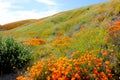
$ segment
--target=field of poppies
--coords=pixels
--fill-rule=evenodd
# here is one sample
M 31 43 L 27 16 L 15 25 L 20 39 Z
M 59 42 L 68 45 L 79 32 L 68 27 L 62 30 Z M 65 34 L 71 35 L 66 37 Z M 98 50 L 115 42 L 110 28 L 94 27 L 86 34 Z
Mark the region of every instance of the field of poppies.
M 32 24 L 28 19 L 26 25 L 24 21 L 23 25 L 22 26 L 21 22 L 13 23 L 13 25 L 15 24 L 19 25 L 20 23 L 20 26 L 13 26 L 16 27 L 11 29 L 10 30 L 12 24 L 10 24 L 10 27 L 5 30 L 0 31 L 0 35 L 2 36 L 0 39 L 0 58 L 1 62 L 0 66 L 3 66 L 0 68 L 1 70 L 1 75 L 12 72 L 18 72 L 18 76 L 14 78 L 17 80 L 119 80 L 120 78 L 120 23 L 120 1 L 118 0 L 110 0 L 110 1 L 102 3 L 92 5 L 72 10 L 59 13 L 55 15 L 45 18 L 41 20 L 32 20 Z M 10 66 L 5 65 L 3 64 L 7 64 Z M 10 38 L 7 37 L 10 36 Z
M 120 48 L 119 41 L 120 33 L 119 35 L 120 29 L 120 21 L 116 21 L 112 26 L 108 26 L 106 29 L 106 34 L 103 39 L 104 40 L 104 44 L 101 44 L 101 45 L 100 49 L 97 50 L 93 50 L 89 48 L 90 50 L 83 51 L 79 50 L 75 51 L 72 51 L 69 56 L 66 54 L 65 53 L 68 50 L 66 49 L 72 48 L 74 41 L 72 40 L 76 38 L 75 42 L 76 41 L 78 36 L 79 38 L 81 33 L 79 35 L 77 34 L 70 38 L 69 37 L 63 38 L 58 38 L 52 41 L 51 46 L 56 47 L 58 47 L 61 52 L 61 53 L 57 55 L 50 53 L 50 58 L 44 59 L 37 62 L 31 67 L 28 67 L 26 72 L 24 72 L 28 75 L 24 76 L 19 76 L 15 79 L 20 80 L 45 80 L 43 79 L 50 80 L 115 80 L 119 79 L 120 75 L 119 69 L 120 69 L 119 64 L 120 66 L 120 56 L 119 52 Z M 100 40 L 101 39 L 96 39 L 96 43 L 93 46 L 97 45 L 97 43 L 101 43 Z M 62 56 L 56 59 L 56 57 L 59 55 L 61 55 Z M 88 30 L 83 30 L 80 32 L 84 32 Z M 94 31 L 90 31 L 91 34 Z M 82 41 L 78 39 L 78 41 L 79 41 L 81 42 Z M 93 40 L 92 44 L 95 42 Z M 103 33 L 99 33 L 97 34 L 101 34 Z M 86 35 L 85 33 L 84 36 Z M 89 40 L 90 41 L 93 39 Z M 94 47 L 92 48 L 94 49 Z M 64 53 L 64 56 L 63 54 Z

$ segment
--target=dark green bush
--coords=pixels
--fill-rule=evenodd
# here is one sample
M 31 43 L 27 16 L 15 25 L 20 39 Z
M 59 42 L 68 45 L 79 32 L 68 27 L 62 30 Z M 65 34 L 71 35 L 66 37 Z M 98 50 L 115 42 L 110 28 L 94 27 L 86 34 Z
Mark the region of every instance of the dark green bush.
M 21 43 L 18 42 L 11 37 L 4 38 L 0 37 L 0 70 L 1 74 L 9 73 L 18 69 L 20 69 L 26 66 L 29 61 L 30 61 L 31 57 L 31 53 L 29 49 L 21 44 Z

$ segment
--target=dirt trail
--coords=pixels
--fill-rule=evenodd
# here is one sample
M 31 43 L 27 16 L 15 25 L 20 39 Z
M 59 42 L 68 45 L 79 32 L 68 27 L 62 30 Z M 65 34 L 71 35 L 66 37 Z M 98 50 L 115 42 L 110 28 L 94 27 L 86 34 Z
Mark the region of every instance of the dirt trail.
M 9 73 L 11 74 L 7 74 L 5 75 L 0 77 L 0 80 L 15 80 L 15 78 L 19 75 L 16 73 Z

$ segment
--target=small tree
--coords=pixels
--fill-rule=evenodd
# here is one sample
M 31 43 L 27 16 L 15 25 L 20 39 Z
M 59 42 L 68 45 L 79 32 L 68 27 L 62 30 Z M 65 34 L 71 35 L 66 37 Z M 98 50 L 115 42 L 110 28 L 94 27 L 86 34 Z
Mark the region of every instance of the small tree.
M 4 38 L 0 37 L 0 71 L 2 74 L 7 73 L 9 73 L 17 69 L 23 68 L 28 63 L 31 58 L 31 53 L 29 49 L 24 46 L 20 43 L 16 41 L 12 38 L 10 37 Z

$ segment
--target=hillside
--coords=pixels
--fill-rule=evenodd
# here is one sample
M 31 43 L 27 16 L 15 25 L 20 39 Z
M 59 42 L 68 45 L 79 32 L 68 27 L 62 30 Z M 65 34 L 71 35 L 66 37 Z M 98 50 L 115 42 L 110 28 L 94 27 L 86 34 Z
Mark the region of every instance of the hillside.
M 30 47 L 33 53 L 33 58 L 30 65 L 35 65 L 27 69 L 26 75 L 24 75 L 17 77 L 17 80 L 46 80 L 44 79 L 51 80 L 104 80 L 119 80 L 120 78 L 120 73 L 119 69 L 120 63 L 120 1 L 118 0 L 110 0 L 110 1 L 79 8 L 67 11 L 62 12 L 39 20 L 28 20 L 24 22 L 21 24 L 22 21 L 4 25 L 3 24 L 5 31 L 1 31 L 0 34 L 6 36 L 11 36 L 13 37 L 20 42 Z
M 72 10 L 68 11 L 67 11 L 60 13 L 57 14 L 47 18 L 41 21 L 35 21 L 35 22 L 30 24 L 26 26 L 26 24 L 24 27 L 24 25 L 18 28 L 8 31 L 9 32 L 12 34 L 17 34 L 22 33 L 21 36 L 25 34 L 26 35 L 25 38 L 27 37 L 31 38 L 32 37 L 36 37 L 36 36 L 41 37 L 43 37 L 41 36 L 45 34 L 45 35 L 50 37 L 55 35 L 52 35 L 52 33 L 54 33 L 56 33 L 54 34 L 61 32 L 65 35 L 65 34 L 69 34 L 76 26 L 86 27 L 90 27 L 107 26 L 112 20 L 117 19 L 119 19 L 119 5 L 117 6 L 115 2 L 113 3 L 107 2 L 109 3 L 103 3 L 89 6 L 85 7 Z M 32 32 L 37 34 L 30 36 L 31 35 L 27 34 Z M 104 6 L 104 10 L 103 8 Z M 95 24 L 92 24 L 93 23 Z M 49 33 L 46 33 L 47 32 Z
M 21 26 L 26 25 L 30 23 L 30 24 L 38 20 L 33 19 L 35 20 L 30 19 L 32 20 L 24 20 L 16 22 L 10 23 L 3 25 L 0 26 L 0 29 L 3 30 L 8 30 L 16 28 Z

